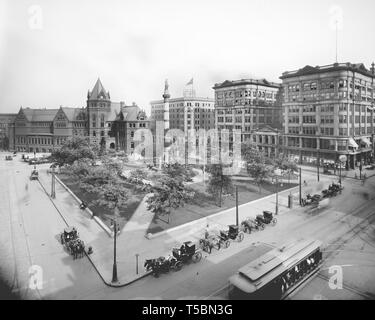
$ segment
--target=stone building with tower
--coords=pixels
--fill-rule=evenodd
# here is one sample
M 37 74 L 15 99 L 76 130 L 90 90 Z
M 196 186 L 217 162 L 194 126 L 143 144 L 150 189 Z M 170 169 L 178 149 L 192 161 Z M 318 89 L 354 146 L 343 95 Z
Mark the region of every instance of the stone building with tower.
M 374 91 L 375 65 L 369 70 L 361 63 L 356 64 L 348 63 L 336 63 L 331 65 L 313 67 L 309 66 L 294 71 L 284 72 L 281 76 L 284 94 L 283 109 L 283 147 L 285 152 L 302 163 L 313 163 L 325 161 L 337 161 L 341 154 L 347 156 L 347 168 L 353 168 L 361 162 L 371 162 L 374 155 Z
M 50 152 L 55 148 L 60 147 L 65 141 L 76 136 L 88 137 L 91 143 L 97 144 L 106 149 L 111 149 L 123 150 L 130 154 L 134 148 L 136 143 L 133 139 L 134 131 L 138 128 L 147 128 L 148 124 L 147 117 L 144 111 L 134 103 L 130 106 L 126 106 L 124 102 L 112 102 L 110 96 L 109 92 L 105 90 L 99 78 L 94 87 L 87 95 L 86 107 L 78 108 L 62 107 L 54 109 L 50 109 L 20 108 L 19 113 L 7 119 L 13 119 L 8 125 L 8 132 L 12 131 L 12 135 L 9 135 L 10 145 L 10 149 L 25 152 Z M 0 115 L 0 119 L 5 118 Z

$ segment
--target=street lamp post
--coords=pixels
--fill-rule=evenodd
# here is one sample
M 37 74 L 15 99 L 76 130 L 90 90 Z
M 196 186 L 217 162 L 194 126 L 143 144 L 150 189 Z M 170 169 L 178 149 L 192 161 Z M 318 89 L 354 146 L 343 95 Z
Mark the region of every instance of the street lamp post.
M 302 181 L 301 166 L 299 169 L 299 203 L 301 206 L 302 200 Z
M 236 186 L 236 226 L 240 225 L 239 224 L 238 208 L 238 186 Z
M 51 180 L 52 178 L 51 189 L 51 198 L 53 198 L 53 200 L 56 196 L 55 189 L 55 174 L 54 167 L 52 167 L 52 173 Z
M 317 152 L 317 180 L 319 183 L 320 179 L 319 172 L 320 161 L 320 158 L 319 149 Z
M 346 155 L 342 155 L 339 157 L 340 165 L 340 173 L 339 182 L 341 186 L 342 180 L 342 166 L 344 162 L 345 164 L 347 160 L 347 156 Z
M 117 270 L 116 253 L 116 241 L 118 228 L 118 224 L 116 220 L 117 219 L 112 219 L 111 222 L 111 226 L 113 227 L 114 233 L 114 253 L 113 270 L 112 279 L 112 283 L 117 282 L 118 282 Z
M 276 176 L 276 202 L 275 215 L 278 215 L 278 176 Z
M 139 253 L 135 254 L 136 260 L 136 273 L 138 276 L 138 262 L 139 254 L 137 254 Z

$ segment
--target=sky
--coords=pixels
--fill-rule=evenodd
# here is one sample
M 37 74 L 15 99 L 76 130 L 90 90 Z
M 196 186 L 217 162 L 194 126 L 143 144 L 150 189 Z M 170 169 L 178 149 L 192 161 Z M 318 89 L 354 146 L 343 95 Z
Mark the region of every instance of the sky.
M 158 0 L 86 0 L 32 0 L 0 0 L 0 112 L 17 112 L 21 106 L 36 108 L 81 107 L 86 105 L 87 91 L 92 89 L 98 77 L 109 92 L 113 101 L 135 102 L 150 113 L 150 101 L 160 99 L 164 89 L 164 80 L 168 78 L 171 97 L 180 97 L 187 82 L 194 77 L 194 87 L 198 96 L 214 98 L 213 85 L 221 81 L 247 78 L 265 78 L 270 81 L 281 82 L 279 78 L 283 72 L 299 69 L 307 65 L 324 65 L 334 63 L 336 51 L 336 20 L 338 32 L 338 62 L 364 63 L 368 69 L 375 58 L 375 43 L 373 35 L 375 28 L 375 1 L 371 0 L 313 0 Z

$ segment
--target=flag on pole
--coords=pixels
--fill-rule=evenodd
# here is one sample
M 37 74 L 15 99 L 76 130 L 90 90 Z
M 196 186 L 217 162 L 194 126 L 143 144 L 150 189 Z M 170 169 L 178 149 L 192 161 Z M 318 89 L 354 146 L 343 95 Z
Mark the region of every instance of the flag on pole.
M 193 85 L 193 78 L 186 84 L 187 85 Z

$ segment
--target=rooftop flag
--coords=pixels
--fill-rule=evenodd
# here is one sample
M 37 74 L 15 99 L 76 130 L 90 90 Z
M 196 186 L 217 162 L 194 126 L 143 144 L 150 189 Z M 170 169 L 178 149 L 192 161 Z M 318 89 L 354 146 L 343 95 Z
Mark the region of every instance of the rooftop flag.
M 193 85 L 193 78 L 186 84 L 187 85 Z

